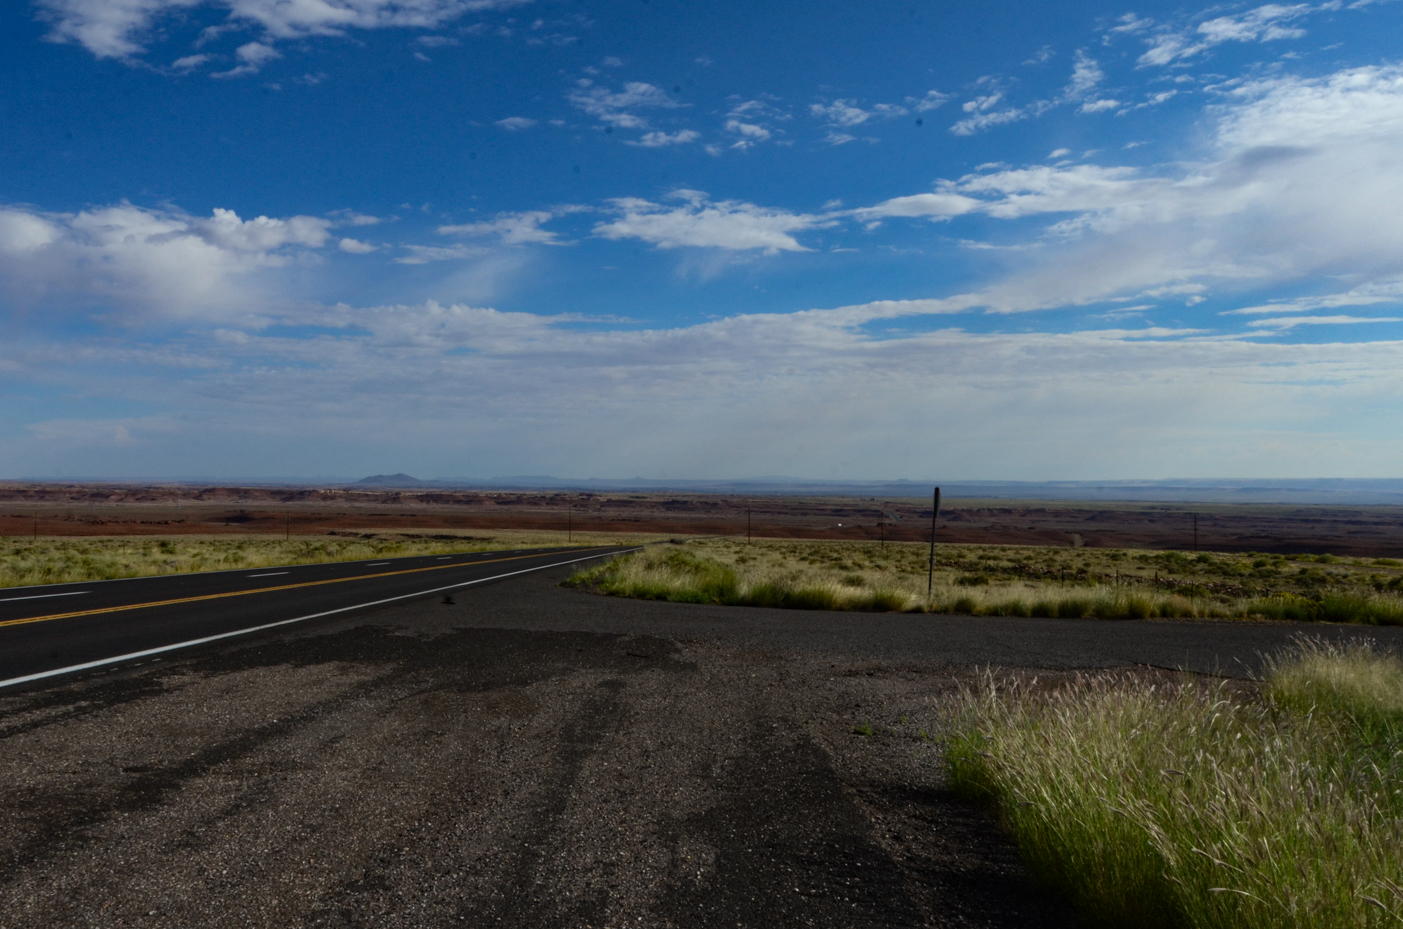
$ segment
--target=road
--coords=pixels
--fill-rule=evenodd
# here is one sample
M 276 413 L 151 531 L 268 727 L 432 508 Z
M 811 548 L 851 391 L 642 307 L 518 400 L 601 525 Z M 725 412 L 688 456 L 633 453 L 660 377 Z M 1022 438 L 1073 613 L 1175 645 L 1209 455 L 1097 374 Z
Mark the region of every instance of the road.
M 625 551 L 618 548 L 579 549 L 573 547 L 379 559 L 371 561 L 288 566 L 20 588 L 0 589 L 0 689 L 112 664 L 130 662 L 182 648 L 312 620 L 357 609 L 426 596 L 447 595 L 482 583 Z
M 1102 667 L 1172 679 L 1161 665 L 1242 676 L 1302 632 L 1403 645 L 1403 630 L 1227 623 L 1118 622 L 816 613 L 619 600 L 557 586 L 572 568 L 558 567 L 462 589 L 453 597 L 413 597 L 0 691 L 0 929 L 63 927 L 612 927 L 1076 927 L 1067 906 L 1034 886 L 994 824 L 945 788 L 938 736 L 949 728 L 949 698 L 988 663 L 1053 677 Z M 471 565 L 401 577 L 470 582 L 469 571 L 501 572 L 485 558 Z M 199 620 L 198 604 L 259 603 L 254 594 L 175 605 Z M 355 593 L 368 579 L 296 590 Z

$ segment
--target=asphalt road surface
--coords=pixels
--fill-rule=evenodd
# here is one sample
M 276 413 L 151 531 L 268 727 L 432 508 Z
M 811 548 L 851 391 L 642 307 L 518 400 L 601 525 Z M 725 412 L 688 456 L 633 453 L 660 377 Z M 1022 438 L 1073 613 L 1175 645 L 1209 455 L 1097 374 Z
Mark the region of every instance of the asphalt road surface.
M 0 688 L 119 662 L 127 662 L 205 642 L 383 604 L 456 591 L 488 582 L 626 550 L 615 548 L 560 548 L 490 552 L 264 568 L 33 587 L 0 589 Z
M 985 664 L 1053 676 L 1096 667 L 1167 676 L 1166 667 L 1244 677 L 1302 632 L 1403 646 L 1403 630 L 1254 624 L 1030 620 L 793 612 L 618 600 L 555 586 L 572 570 L 566 566 L 459 589 L 448 604 L 442 595 L 403 599 L 0 691 L 0 926 L 733 927 L 1078 926 L 1062 901 L 1030 884 L 1014 852 L 987 817 L 950 795 L 943 782 L 939 743 L 949 695 Z M 199 601 L 211 609 L 258 601 L 258 594 Z M 308 589 L 342 597 L 342 584 Z

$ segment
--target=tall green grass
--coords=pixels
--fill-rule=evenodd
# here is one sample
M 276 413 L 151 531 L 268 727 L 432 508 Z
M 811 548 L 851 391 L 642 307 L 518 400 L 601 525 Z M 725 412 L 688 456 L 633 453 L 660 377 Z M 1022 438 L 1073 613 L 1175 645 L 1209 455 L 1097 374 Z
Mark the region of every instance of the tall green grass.
M 898 611 L 920 609 L 920 599 L 910 591 L 808 577 L 793 573 L 738 572 L 735 567 L 676 548 L 662 548 L 637 556 L 624 557 L 578 572 L 566 583 L 618 596 L 681 602 L 805 609 L 877 611 Z
M 1145 585 L 1146 578 L 1127 578 L 1126 582 L 995 580 L 984 574 L 943 575 L 927 596 L 925 563 L 913 567 L 908 552 L 839 550 L 825 559 L 813 555 L 818 543 L 786 550 L 784 542 L 753 547 L 720 541 L 662 546 L 580 572 L 570 583 L 612 595 L 686 602 L 795 608 L 882 611 L 922 611 L 967 615 L 1124 620 L 1162 618 L 1241 618 L 1362 623 L 1380 625 L 1403 624 L 1403 599 L 1392 593 L 1334 593 L 1310 596 L 1285 591 L 1267 596 L 1216 596 L 1190 584 L 1168 589 Z
M 1274 662 L 1259 699 L 1192 683 L 1152 686 L 1124 676 L 1094 676 L 1049 692 L 987 679 L 966 697 L 958 733 L 947 744 L 947 764 L 956 789 L 993 807 L 1036 875 L 1065 893 L 1095 924 L 1107 926 L 1261 929 L 1399 926 L 1403 921 L 1403 771 L 1403 662 L 1368 648 L 1305 643 L 1297 652 Z

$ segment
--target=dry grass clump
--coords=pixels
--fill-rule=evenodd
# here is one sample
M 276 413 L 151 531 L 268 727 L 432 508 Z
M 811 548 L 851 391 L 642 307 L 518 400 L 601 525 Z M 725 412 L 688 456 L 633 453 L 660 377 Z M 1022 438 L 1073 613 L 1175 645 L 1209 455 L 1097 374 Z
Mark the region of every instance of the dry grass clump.
M 1260 699 L 1193 683 L 1153 686 L 1126 676 L 1098 675 L 1050 692 L 999 683 L 991 676 L 965 698 L 957 735 L 947 743 L 947 760 L 955 788 L 992 806 L 1037 875 L 1064 891 L 1097 924 L 1132 927 L 1312 927 L 1318 929 L 1403 925 L 1403 741 L 1403 661 L 1363 646 L 1340 647 L 1309 642 L 1273 663 Z

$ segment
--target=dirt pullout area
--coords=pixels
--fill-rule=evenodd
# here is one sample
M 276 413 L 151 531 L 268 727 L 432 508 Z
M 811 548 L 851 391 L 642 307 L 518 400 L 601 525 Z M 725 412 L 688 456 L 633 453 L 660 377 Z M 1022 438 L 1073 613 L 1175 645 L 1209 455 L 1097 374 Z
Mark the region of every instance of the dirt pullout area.
M 770 538 L 929 540 L 929 498 L 850 498 L 794 495 L 654 494 L 351 489 L 36 483 L 0 483 L 0 536 L 168 535 L 222 533 L 322 534 L 377 532 L 468 532 L 497 529 L 743 536 L 748 532 Z M 1403 556 L 1403 506 L 1358 506 L 1095 503 L 956 499 L 944 500 L 935 539 L 940 542 L 1297 553 L 1309 552 L 1364 556 Z
M 370 625 L 214 653 L 0 700 L 0 927 L 196 926 L 843 927 L 950 926 L 1052 927 L 1078 924 L 1061 904 L 1030 888 L 1013 851 L 989 821 L 946 793 L 937 743 L 922 736 L 939 725 L 938 700 L 957 680 L 951 673 L 769 654 L 715 643 L 599 633 L 436 627 L 429 604 L 419 630 Z

